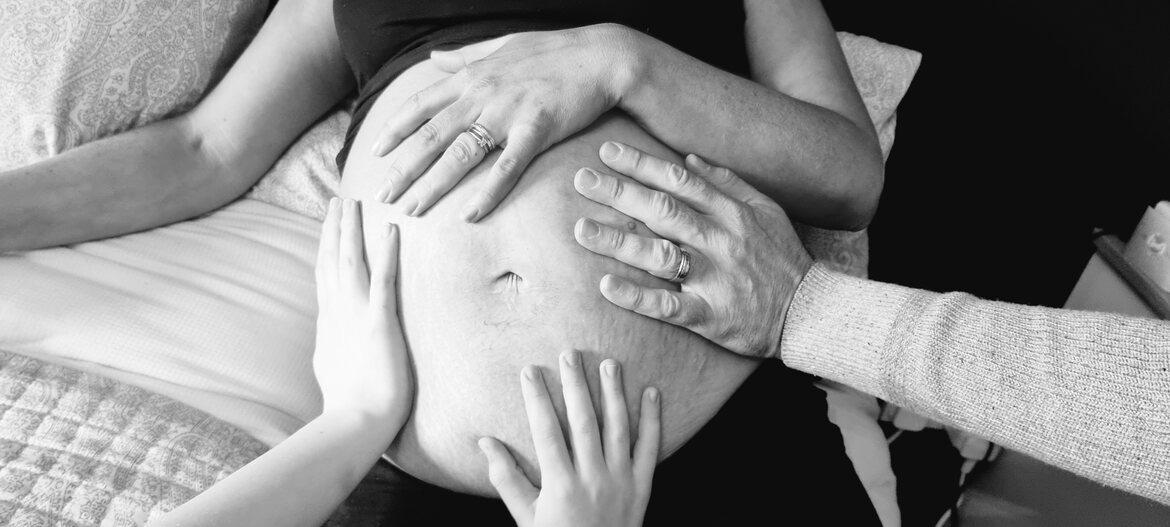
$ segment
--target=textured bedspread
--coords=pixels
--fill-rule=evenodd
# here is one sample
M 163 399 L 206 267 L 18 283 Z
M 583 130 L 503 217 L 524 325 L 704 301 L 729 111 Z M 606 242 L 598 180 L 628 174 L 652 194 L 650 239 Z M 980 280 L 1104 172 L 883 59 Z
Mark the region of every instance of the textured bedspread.
M 169 399 L 112 380 L 0 351 L 0 524 L 15 526 L 72 525 L 136 526 L 173 509 L 264 452 L 267 447 L 246 434 L 202 412 Z

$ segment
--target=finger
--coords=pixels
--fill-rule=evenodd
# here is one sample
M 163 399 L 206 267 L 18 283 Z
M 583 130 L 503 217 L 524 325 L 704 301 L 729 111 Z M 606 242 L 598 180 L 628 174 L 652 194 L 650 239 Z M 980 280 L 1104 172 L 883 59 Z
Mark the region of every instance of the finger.
M 635 181 L 625 181 L 610 175 L 600 173 L 589 168 L 583 168 L 575 175 L 574 184 L 577 191 L 587 198 L 615 209 L 646 224 L 650 229 L 661 236 L 695 247 L 706 248 L 708 239 L 717 226 L 709 219 L 700 215 L 687 205 L 664 192 L 649 189 Z
M 495 439 L 485 437 L 478 440 L 478 445 L 488 461 L 488 472 L 490 482 L 497 491 L 511 514 L 519 526 L 525 526 L 530 524 L 534 516 L 533 505 L 539 494 L 539 490 L 534 486 L 523 473 L 514 458 L 504 445 Z
M 396 285 L 400 239 L 400 232 L 396 224 L 385 224 L 380 238 L 381 244 L 376 250 L 372 248 L 371 253 L 376 254 L 371 264 L 370 301 L 372 306 L 388 311 L 396 312 L 397 307 L 396 302 Z
M 573 454 L 578 472 L 588 476 L 600 473 L 604 463 L 604 459 L 600 440 L 597 416 L 590 395 L 580 353 L 575 351 L 562 353 L 560 360 L 560 368 L 562 388 L 570 430 Z
M 644 287 L 612 274 L 608 274 L 602 278 L 600 288 L 602 295 L 613 304 L 631 311 L 672 324 L 684 327 L 703 335 L 705 322 L 710 319 L 710 308 L 706 301 L 694 293 L 669 291 L 662 289 Z
M 323 223 L 316 267 L 316 278 L 319 304 L 332 297 L 332 292 L 337 290 L 337 266 L 339 250 L 341 209 L 341 198 L 333 197 L 329 202 L 326 216 Z
M 633 470 L 636 486 L 646 494 L 649 494 L 660 446 L 661 428 L 661 414 L 660 393 L 656 388 L 650 387 L 644 391 L 642 399 L 638 433 L 638 438 L 634 448 Z
M 470 124 L 475 114 L 470 112 L 474 102 L 464 99 L 460 99 L 451 104 L 422 125 L 397 147 L 388 171 L 388 182 L 379 195 L 385 194 L 384 202 L 389 203 L 399 198 L 410 186 L 435 160 Z
M 515 125 L 509 132 L 504 150 L 494 164 L 479 194 L 466 205 L 462 216 L 469 224 L 478 221 L 491 212 L 502 201 L 515 185 L 521 175 L 536 156 L 547 147 L 547 139 L 546 126 L 529 123 Z
M 574 233 L 577 243 L 595 253 L 612 258 L 645 271 L 660 278 L 669 280 L 675 276 L 680 267 L 682 259 L 682 252 L 678 245 L 665 239 L 642 236 L 624 229 L 614 228 L 586 218 L 580 218 L 575 226 Z
M 689 154 L 686 160 L 687 167 L 697 175 L 709 182 L 721 191 L 733 199 L 749 204 L 755 204 L 761 199 L 771 202 L 765 195 L 737 176 L 729 169 L 721 167 L 714 167 L 695 154 Z
M 432 84 L 408 97 L 399 108 L 378 132 L 372 145 L 371 154 L 379 157 L 384 156 L 395 148 L 403 140 L 430 118 L 459 98 L 463 88 L 459 78 L 449 77 Z
M 430 57 L 441 70 L 451 73 L 458 71 L 470 63 L 484 58 L 492 54 L 510 40 L 515 34 L 510 34 L 505 36 L 465 46 L 458 49 L 446 51 L 432 51 Z
M 365 260 L 364 243 L 360 205 L 357 200 L 347 199 L 342 207 L 340 233 L 338 270 L 340 290 L 353 298 L 366 299 L 369 291 L 369 276 Z
M 616 171 L 653 188 L 666 192 L 680 199 L 698 211 L 710 214 L 724 211 L 733 204 L 730 198 L 705 179 L 696 177 L 684 167 L 645 153 L 633 147 L 612 141 L 603 144 L 600 149 L 600 157 L 605 164 Z
M 572 470 L 572 465 L 566 449 L 561 429 L 542 375 L 535 366 L 526 366 L 522 372 L 522 390 L 531 433 L 542 476 L 541 487 L 546 486 L 554 478 L 566 479 Z
M 422 214 L 458 183 L 468 172 L 482 161 L 486 153 L 468 131 L 459 134 L 434 165 L 429 168 L 412 186 L 402 200 L 402 208 L 409 216 L 417 216 Z
M 612 359 L 607 359 L 600 364 L 603 416 L 603 436 L 605 455 L 609 469 L 616 471 L 625 470 L 630 464 L 631 453 L 629 443 L 629 420 L 625 397 L 620 364 Z

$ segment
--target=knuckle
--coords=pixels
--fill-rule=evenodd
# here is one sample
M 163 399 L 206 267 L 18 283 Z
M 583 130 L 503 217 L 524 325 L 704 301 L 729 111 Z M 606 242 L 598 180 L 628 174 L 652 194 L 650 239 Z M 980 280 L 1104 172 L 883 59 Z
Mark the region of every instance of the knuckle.
M 675 295 L 663 294 L 659 303 L 660 312 L 663 318 L 670 319 L 676 319 L 679 315 L 681 311 L 681 303 Z
M 475 154 L 472 150 L 466 138 L 461 136 L 460 138 L 451 145 L 449 150 L 451 155 L 460 165 L 464 165 L 472 163 Z
M 742 202 L 734 201 L 730 208 L 730 217 L 734 225 L 741 228 L 751 224 L 756 220 L 754 213 L 751 207 Z
M 501 156 L 497 162 L 495 170 L 497 179 L 509 180 L 516 176 L 517 169 L 519 165 L 519 162 L 517 158 L 509 155 L 510 156 Z
M 611 246 L 615 249 L 621 250 L 627 247 L 627 237 L 624 231 L 617 229 L 612 229 L 609 240 Z
M 422 99 L 421 92 L 415 92 L 407 98 L 406 103 L 406 109 L 409 111 L 416 112 L 421 111 L 423 104 Z
M 691 182 L 690 175 L 687 170 L 675 163 L 669 163 L 665 169 L 666 180 L 677 188 L 685 187 Z
M 653 245 L 653 250 L 652 258 L 663 273 L 673 273 L 673 268 L 672 263 L 678 260 L 678 249 L 676 245 L 666 240 L 660 240 Z
M 485 92 L 494 89 L 499 83 L 498 79 L 494 76 L 490 75 L 477 75 L 478 72 L 471 72 L 473 75 L 473 79 L 470 84 L 470 90 L 473 92 Z
M 614 178 L 602 178 L 603 184 L 608 179 L 609 181 L 607 190 L 614 202 L 620 200 L 625 190 L 625 185 L 621 181 Z
M 651 206 L 658 216 L 662 219 L 672 219 L 676 217 L 678 213 L 678 204 L 676 200 L 669 195 L 662 192 L 654 192 L 651 197 Z
M 424 145 L 429 146 L 436 144 L 439 140 L 439 131 L 433 122 L 429 121 L 423 124 L 419 129 L 418 134 L 420 140 Z

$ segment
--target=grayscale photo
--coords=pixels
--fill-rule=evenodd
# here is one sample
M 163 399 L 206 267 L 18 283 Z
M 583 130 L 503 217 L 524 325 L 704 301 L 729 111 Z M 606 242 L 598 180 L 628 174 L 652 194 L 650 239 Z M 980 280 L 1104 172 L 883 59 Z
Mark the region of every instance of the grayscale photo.
M 1166 527 L 1170 519 L 1170 3 L 1154 0 L 977 3 L 803 0 L 0 0 L 0 524 L 17 527 L 350 526 L 616 527 L 813 525 L 858 527 Z

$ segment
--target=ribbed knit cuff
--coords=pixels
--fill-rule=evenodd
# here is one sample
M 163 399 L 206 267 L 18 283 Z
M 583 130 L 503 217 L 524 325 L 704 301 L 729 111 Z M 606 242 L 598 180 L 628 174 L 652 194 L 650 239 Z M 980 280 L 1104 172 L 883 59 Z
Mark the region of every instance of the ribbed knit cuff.
M 882 365 L 887 363 L 882 353 L 901 308 L 915 296 L 930 293 L 857 278 L 834 272 L 817 262 L 809 271 L 798 288 L 787 314 L 780 347 L 782 361 L 791 368 L 846 384 L 877 397 L 887 398 Z

